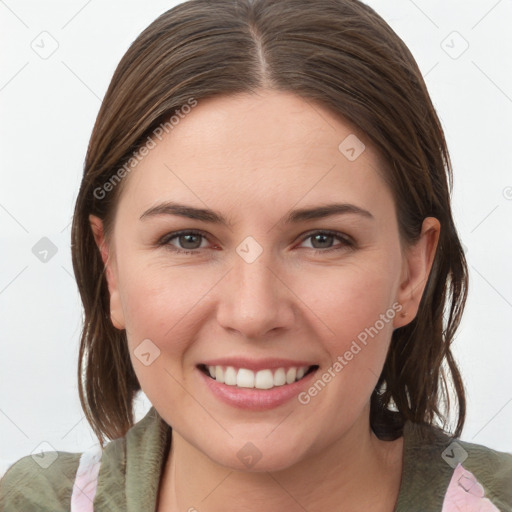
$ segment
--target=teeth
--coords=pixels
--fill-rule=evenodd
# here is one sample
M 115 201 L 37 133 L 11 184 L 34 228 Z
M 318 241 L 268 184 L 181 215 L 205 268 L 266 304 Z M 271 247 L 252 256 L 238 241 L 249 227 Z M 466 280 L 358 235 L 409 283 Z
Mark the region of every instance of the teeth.
M 255 373 L 247 369 L 242 368 L 237 372 L 236 382 L 236 386 L 239 387 L 253 388 L 255 383 Z
M 231 386 L 237 385 L 237 373 L 233 367 L 227 367 L 225 372 L 224 375 L 224 383 L 228 385 L 233 385 Z
M 295 367 L 290 367 L 292 368 L 289 368 L 286 374 L 286 383 L 289 384 L 293 383 L 296 379 L 297 371 Z
M 255 378 L 254 387 L 258 389 L 271 389 L 274 385 L 274 381 L 273 376 L 271 370 L 262 370 L 255 373 Z
M 285 384 L 286 384 L 286 376 L 284 368 L 279 368 L 275 373 L 273 377 L 273 385 L 276 386 L 281 386 Z
M 236 369 L 230 366 L 226 367 L 218 366 L 208 366 L 208 371 L 211 377 L 218 381 L 227 385 L 245 388 L 254 388 L 263 390 L 292 383 L 299 380 L 303 377 L 310 367 L 291 367 L 286 370 L 283 368 L 278 368 L 274 373 L 271 369 L 266 369 L 255 372 L 244 368 Z

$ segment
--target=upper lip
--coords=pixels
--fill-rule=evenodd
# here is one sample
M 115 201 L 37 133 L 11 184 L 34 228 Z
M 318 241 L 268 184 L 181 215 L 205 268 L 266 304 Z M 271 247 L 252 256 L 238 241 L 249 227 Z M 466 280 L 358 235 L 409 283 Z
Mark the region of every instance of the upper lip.
M 208 366 L 230 366 L 236 368 L 243 368 L 255 371 L 266 369 L 273 369 L 295 367 L 308 367 L 316 365 L 316 364 L 309 361 L 300 361 L 288 359 L 276 358 L 254 359 L 250 359 L 246 357 L 232 357 L 228 358 L 219 358 L 201 362 L 201 364 Z

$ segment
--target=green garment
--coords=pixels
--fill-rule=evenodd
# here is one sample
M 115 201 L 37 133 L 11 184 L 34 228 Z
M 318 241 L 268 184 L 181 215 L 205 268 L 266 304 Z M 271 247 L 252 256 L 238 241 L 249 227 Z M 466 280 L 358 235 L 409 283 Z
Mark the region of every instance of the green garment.
M 496 510 L 500 512 L 512 512 L 512 454 L 495 451 L 484 446 L 453 439 L 434 427 L 407 422 L 404 427 L 404 451 L 402 482 L 395 512 L 436 512 L 458 510 L 466 512 Z M 171 439 L 171 430 L 152 406 L 144 418 L 133 426 L 124 437 L 107 443 L 102 454 L 96 494 L 94 500 L 94 512 L 154 512 L 156 504 L 159 483 Z M 31 455 L 24 457 L 11 466 L 0 482 L 0 512 L 69 512 L 75 478 L 81 457 L 81 453 L 47 452 L 58 458 L 47 468 L 42 468 Z M 468 483 L 468 471 L 482 487 L 481 495 L 485 492 L 485 509 L 480 498 L 469 496 L 472 505 L 451 507 L 446 504 L 449 486 L 458 494 L 475 494 L 480 487 Z M 455 481 L 456 471 L 466 471 L 465 476 Z M 454 470 L 459 459 L 463 467 Z

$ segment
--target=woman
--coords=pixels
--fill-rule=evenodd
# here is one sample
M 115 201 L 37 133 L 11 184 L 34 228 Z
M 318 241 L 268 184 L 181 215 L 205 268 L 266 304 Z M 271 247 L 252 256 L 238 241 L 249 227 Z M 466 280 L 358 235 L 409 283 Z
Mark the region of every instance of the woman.
M 81 454 L 60 453 L 47 469 L 26 456 L 11 467 L 0 484 L 1 510 L 130 510 L 145 511 L 308 510 L 395 511 L 512 510 L 512 455 L 460 441 L 466 411 L 463 384 L 450 348 L 467 296 L 467 268 L 450 209 L 451 164 L 443 132 L 416 63 L 403 42 L 371 8 L 354 0 L 215 1 L 191 0 L 164 13 L 137 38 L 119 64 L 102 105 L 91 139 L 73 221 L 72 242 L 73 264 L 86 315 L 80 350 L 79 381 L 82 406 L 103 450 Z M 153 405 L 146 418 L 133 425 L 133 398 L 142 389 Z M 450 408 L 448 386 L 453 385 L 457 406 Z M 455 416 L 455 430 L 450 434 L 449 411 Z

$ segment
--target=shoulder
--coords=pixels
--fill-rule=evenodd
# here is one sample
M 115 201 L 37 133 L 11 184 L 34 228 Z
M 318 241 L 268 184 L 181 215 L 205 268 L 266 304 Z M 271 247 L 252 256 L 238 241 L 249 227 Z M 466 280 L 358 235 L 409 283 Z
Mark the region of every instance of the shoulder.
M 512 454 L 495 450 L 485 446 L 456 439 L 449 446 L 447 452 L 459 452 L 458 458 L 460 463 L 458 485 L 464 487 L 464 481 L 469 480 L 474 487 L 474 491 L 484 495 L 502 511 L 512 512 Z
M 473 507 L 483 506 L 482 510 L 512 512 L 512 454 L 492 449 L 483 445 L 471 443 L 451 436 L 440 429 L 430 425 L 416 424 L 408 422 L 405 427 L 404 433 L 408 438 L 409 449 L 407 455 L 409 468 L 428 488 L 435 483 L 440 496 L 444 501 L 444 507 L 448 507 L 448 502 L 455 503 L 464 510 L 481 510 Z
M 79 465 L 81 454 L 55 451 L 50 451 L 23 457 L 9 468 L 0 481 L 0 510 L 7 512 L 23 510 L 25 512 L 50 510 L 54 512 L 68 510 L 72 492 L 75 475 Z
M 38 455 L 24 457 L 11 466 L 0 481 L 0 512 L 22 512 L 58 512 L 82 509 L 83 504 L 90 506 L 91 502 L 99 510 L 126 510 L 128 498 L 133 505 L 133 510 L 143 510 L 149 502 L 156 503 L 159 479 L 164 459 L 170 445 L 170 429 L 152 407 L 145 417 L 137 423 L 122 437 L 111 441 L 101 450 L 98 446 L 83 453 L 53 452 L 44 452 Z

